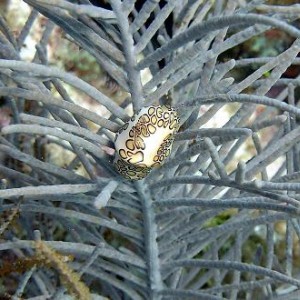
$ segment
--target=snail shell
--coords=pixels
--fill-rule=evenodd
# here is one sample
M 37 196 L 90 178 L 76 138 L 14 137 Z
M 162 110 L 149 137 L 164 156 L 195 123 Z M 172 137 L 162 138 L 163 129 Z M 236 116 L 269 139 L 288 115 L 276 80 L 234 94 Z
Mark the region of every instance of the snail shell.
M 179 127 L 179 118 L 176 110 L 168 106 L 150 106 L 143 108 L 126 123 L 119 131 L 116 136 L 115 141 L 116 156 L 114 162 L 117 171 L 127 179 L 138 180 L 147 176 L 147 175 L 153 167 L 159 167 L 162 163 L 170 154 L 174 137 L 174 133 L 176 133 Z

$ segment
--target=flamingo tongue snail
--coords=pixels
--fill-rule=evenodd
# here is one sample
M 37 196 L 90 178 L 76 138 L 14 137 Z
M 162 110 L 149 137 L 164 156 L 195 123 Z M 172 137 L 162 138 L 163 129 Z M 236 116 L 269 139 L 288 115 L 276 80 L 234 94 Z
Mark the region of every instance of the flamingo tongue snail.
M 136 114 L 122 127 L 116 135 L 115 144 L 116 155 L 114 160 L 114 164 L 118 172 L 127 179 L 134 180 L 145 178 L 152 168 L 159 167 L 170 154 L 175 134 L 179 128 L 179 117 L 175 109 L 168 106 L 150 106 L 143 108 Z

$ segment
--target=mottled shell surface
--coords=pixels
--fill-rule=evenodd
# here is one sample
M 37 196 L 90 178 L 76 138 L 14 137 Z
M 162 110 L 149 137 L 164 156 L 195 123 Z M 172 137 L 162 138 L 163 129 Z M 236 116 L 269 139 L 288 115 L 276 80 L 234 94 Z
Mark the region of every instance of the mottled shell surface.
M 117 168 L 118 172 L 128 179 L 136 180 L 144 178 L 150 171 L 154 167 L 159 167 L 162 163 L 170 154 L 172 145 L 174 138 L 174 133 L 176 133 L 179 127 L 179 118 L 175 109 L 165 106 L 149 106 L 141 109 L 137 114 L 132 117 L 130 121 L 125 124 L 116 135 L 115 144 L 116 156 L 114 162 L 115 167 Z

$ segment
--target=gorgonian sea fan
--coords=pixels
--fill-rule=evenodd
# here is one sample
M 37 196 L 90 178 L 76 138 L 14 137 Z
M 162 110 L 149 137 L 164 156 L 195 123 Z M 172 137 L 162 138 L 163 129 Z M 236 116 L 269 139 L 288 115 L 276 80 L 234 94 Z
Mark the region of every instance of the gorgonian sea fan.
M 171 1 L 104 1 L 26 0 L 27 6 L 20 0 L 17 12 L 31 8 L 21 28 L 7 16 L 9 25 L 0 17 L 0 95 L 3 99 L 0 120 L 10 120 L 1 124 L 0 146 L 1 172 L 0 276 L 5 296 L 60 299 L 72 296 L 76 299 L 186 299 L 299 299 L 299 174 L 300 111 L 298 107 L 300 34 L 298 5 L 275 6 L 262 4 L 262 1 L 211 1 L 193 0 Z M 90 77 L 98 68 L 118 87 L 118 94 L 102 89 L 100 73 Z M 30 40 L 35 41 L 34 56 L 24 59 L 24 45 Z M 272 56 L 262 57 L 259 45 L 271 45 L 280 46 L 271 49 Z M 276 36 L 276 43 L 269 43 Z

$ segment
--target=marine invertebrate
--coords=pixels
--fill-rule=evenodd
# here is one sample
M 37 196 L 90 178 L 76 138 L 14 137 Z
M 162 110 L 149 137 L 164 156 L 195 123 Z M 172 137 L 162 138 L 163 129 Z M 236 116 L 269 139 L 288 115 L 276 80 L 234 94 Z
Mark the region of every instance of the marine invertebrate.
M 33 230 L 39 227 L 42 243 L 42 255 L 49 254 L 54 271 L 33 260 L 19 268 L 5 266 L 2 286 L 15 288 L 7 291 L 14 297 L 35 298 L 66 298 L 78 281 L 89 287 L 91 298 L 136 299 L 212 299 L 297 298 L 300 285 L 298 252 L 300 233 L 299 217 L 300 167 L 299 153 L 300 133 L 299 123 L 300 111 L 297 102 L 299 78 L 284 78 L 285 70 L 299 63 L 300 32 L 296 25 L 300 15 L 298 6 L 284 6 L 260 5 L 261 1 L 213 1 L 191 0 L 173 1 L 145 0 L 139 7 L 136 0 L 106 0 L 107 7 L 95 7 L 87 0 L 25 0 L 33 8 L 22 31 L 10 29 L 1 17 L 0 70 L 0 94 L 12 114 L 9 124 L 1 128 L 0 143 L 1 161 L 0 212 L 12 216 L 1 225 L 0 262 L 23 261 L 22 257 L 32 257 L 34 247 Z M 117 101 L 84 80 L 57 67 L 48 51 L 51 37 L 56 39 L 62 32 L 107 73 L 124 93 L 125 97 Z M 265 33 L 273 27 L 289 36 L 291 41 L 273 57 L 231 57 L 231 49 L 236 53 L 247 40 Z M 157 121 L 147 112 L 144 118 L 144 107 L 157 107 L 158 99 L 160 104 L 168 103 L 180 112 L 180 133 L 159 134 L 159 142 L 147 149 Z M 135 111 L 136 118 L 123 128 L 125 133 L 118 148 L 119 161 L 129 178 L 138 179 L 136 174 L 127 174 L 132 167 L 144 172 L 140 181 L 123 180 L 114 167 L 111 149 L 120 126 L 129 120 L 129 111 Z M 34 61 L 22 61 L 20 53 L 26 38 L 39 15 L 43 15 L 42 35 L 37 42 Z M 72 159 L 61 164 L 48 158 L 46 149 L 48 144 L 55 144 L 55 149 L 72 153 Z M 72 289 L 68 289 L 58 280 L 59 272 L 69 274 L 74 269 L 75 277 L 66 278 Z M 58 253 L 62 259 L 66 253 L 74 259 L 67 262 L 68 270 L 55 259 Z M 94 106 L 87 107 L 79 101 L 84 95 Z M 138 151 L 151 150 L 151 154 L 142 160 Z M 173 23 L 171 32 L 164 26 L 167 18 Z M 172 137 L 174 141 L 171 154 L 166 160 Z M 20 202 L 17 215 L 10 210 Z M 143 71 L 150 73 L 146 81 L 142 80 Z M 78 163 L 85 172 L 77 172 Z M 169 101 L 162 98 L 170 93 Z M 14 269 L 21 272 L 10 275 Z M 241 68 L 247 68 L 247 72 L 240 72 Z
M 179 123 L 180 119 L 176 110 L 168 106 L 150 106 L 143 108 L 128 121 L 119 131 L 116 135 L 115 142 L 116 155 L 114 163 L 119 173 L 128 179 L 142 179 L 150 172 L 151 168 L 159 167 L 170 154 L 175 133 L 176 133 L 179 127 Z

